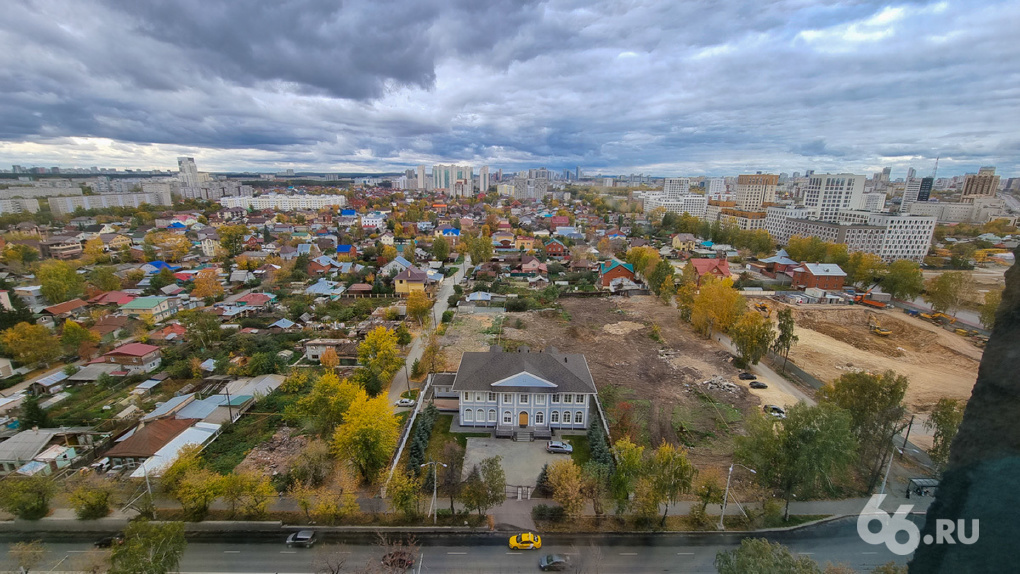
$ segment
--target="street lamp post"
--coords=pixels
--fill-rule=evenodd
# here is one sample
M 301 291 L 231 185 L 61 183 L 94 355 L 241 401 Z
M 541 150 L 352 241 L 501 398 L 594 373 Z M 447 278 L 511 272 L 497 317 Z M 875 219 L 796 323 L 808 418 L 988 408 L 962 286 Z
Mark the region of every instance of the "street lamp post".
M 730 483 L 734 466 L 740 466 L 748 470 L 753 474 L 756 474 L 756 471 L 744 465 L 737 463 L 732 463 L 729 468 L 726 486 L 724 494 L 724 499 L 722 505 L 722 509 L 718 525 L 718 530 L 725 530 L 724 521 Z
M 438 512 L 436 507 L 437 503 L 437 465 L 441 465 L 442 467 L 447 468 L 446 464 L 436 461 L 432 461 L 420 465 L 421 468 L 431 465 L 433 468 L 433 498 L 430 507 L 430 513 L 432 513 L 434 518 L 434 526 L 437 522 L 437 516 Z

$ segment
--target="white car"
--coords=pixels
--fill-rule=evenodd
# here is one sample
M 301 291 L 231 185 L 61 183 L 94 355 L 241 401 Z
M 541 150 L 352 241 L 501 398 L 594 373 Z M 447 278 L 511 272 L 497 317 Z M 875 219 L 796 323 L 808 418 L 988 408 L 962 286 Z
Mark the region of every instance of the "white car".
M 396 402 L 396 407 L 413 407 L 416 403 L 415 399 L 403 398 Z

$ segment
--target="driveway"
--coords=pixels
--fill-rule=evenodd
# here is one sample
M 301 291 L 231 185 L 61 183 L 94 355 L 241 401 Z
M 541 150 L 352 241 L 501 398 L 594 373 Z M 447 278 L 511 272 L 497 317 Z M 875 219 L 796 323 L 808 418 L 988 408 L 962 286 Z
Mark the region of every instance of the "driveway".
M 466 478 L 474 465 L 479 464 L 485 459 L 494 456 L 500 456 L 502 466 L 506 476 L 507 486 L 525 486 L 534 487 L 544 465 L 560 460 L 570 460 L 569 455 L 548 453 L 545 449 L 546 441 L 538 440 L 531 442 L 517 442 L 507 439 L 483 438 L 468 438 L 463 467 L 463 477 Z

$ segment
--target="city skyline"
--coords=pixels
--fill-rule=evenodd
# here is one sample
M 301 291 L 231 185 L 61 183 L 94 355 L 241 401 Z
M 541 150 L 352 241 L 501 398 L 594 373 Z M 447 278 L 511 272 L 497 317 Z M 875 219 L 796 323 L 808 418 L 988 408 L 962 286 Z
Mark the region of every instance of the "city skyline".
M 0 96 L 0 164 L 174 169 L 177 156 L 195 157 L 204 171 L 394 172 L 424 164 L 486 165 L 510 171 L 545 165 L 553 172 L 580 167 L 588 173 L 710 176 L 801 171 L 870 174 L 890 165 L 899 178 L 911 167 L 927 177 L 939 156 L 939 175 L 962 175 L 992 164 L 1003 177 L 1020 176 L 1020 140 L 1013 131 L 1017 94 L 1001 87 L 1013 74 L 1020 48 L 1009 41 L 1020 7 L 1007 2 L 773 3 L 748 7 L 740 3 L 623 5 L 611 2 L 583 6 L 560 0 L 456 5 L 407 2 L 384 8 L 372 3 L 268 2 L 259 7 L 224 4 L 214 10 L 195 0 L 164 6 L 62 0 L 41 5 L 15 1 L 0 26 L 5 89 Z

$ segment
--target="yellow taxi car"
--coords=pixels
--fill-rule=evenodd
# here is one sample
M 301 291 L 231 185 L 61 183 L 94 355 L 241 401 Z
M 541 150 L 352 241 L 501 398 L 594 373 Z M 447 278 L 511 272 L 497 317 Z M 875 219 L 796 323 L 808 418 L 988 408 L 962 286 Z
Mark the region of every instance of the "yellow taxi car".
M 542 544 L 541 537 L 537 534 L 529 532 L 526 532 L 515 535 L 509 539 L 509 548 L 521 550 L 526 549 L 540 549 Z

